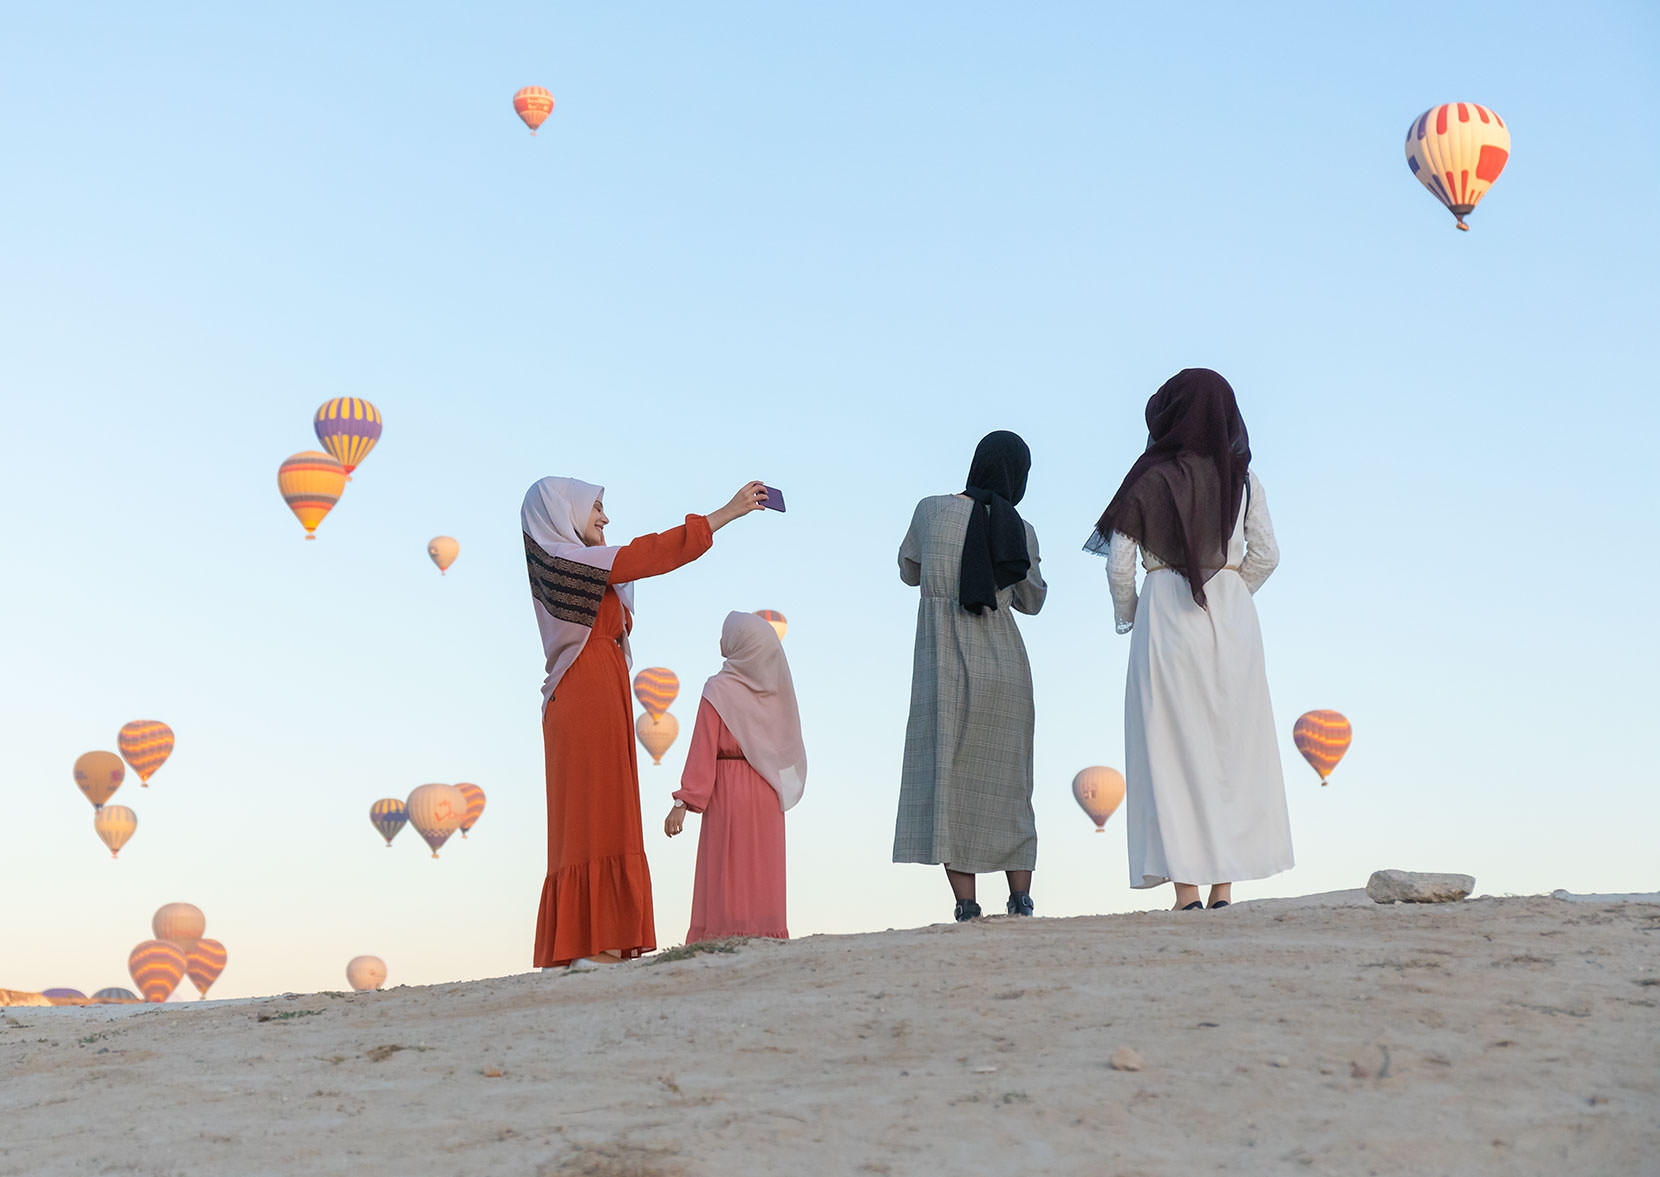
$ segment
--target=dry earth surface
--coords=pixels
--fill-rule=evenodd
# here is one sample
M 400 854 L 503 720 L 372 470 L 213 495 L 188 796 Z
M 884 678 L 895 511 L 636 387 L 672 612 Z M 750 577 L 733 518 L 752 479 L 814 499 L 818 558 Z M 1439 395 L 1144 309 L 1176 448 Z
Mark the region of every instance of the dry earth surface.
M 326 993 L 180 1006 L 11 1009 L 0 1019 L 0 1175 L 344 1174 L 683 1177 L 795 1174 L 1478 1174 L 1660 1174 L 1660 905 L 1506 897 L 1439 906 L 1378 906 L 1347 893 L 1239 904 L 1225 911 L 978 922 L 875 934 L 721 946 L 730 950 L 600 969 L 363 994 Z

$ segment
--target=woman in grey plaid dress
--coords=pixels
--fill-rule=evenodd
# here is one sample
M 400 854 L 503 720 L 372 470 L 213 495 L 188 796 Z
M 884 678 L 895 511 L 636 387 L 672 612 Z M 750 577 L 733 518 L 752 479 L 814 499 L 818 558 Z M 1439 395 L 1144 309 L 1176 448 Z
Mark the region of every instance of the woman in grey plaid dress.
M 1036 614 L 1046 598 L 1035 532 L 1014 510 L 1023 495 L 1030 464 L 1029 449 L 1017 435 L 1000 430 L 985 437 L 977 449 L 964 493 L 928 497 L 919 502 L 899 553 L 900 579 L 921 589 L 910 704 L 893 861 L 943 865 L 956 900 L 955 919 L 962 921 L 982 914 L 974 896 L 976 873 L 1006 871 L 1010 892 L 1006 911 L 1019 916 L 1033 914 L 1030 885 L 1037 844 L 1032 798 L 1034 707 L 1030 665 L 1011 611 Z

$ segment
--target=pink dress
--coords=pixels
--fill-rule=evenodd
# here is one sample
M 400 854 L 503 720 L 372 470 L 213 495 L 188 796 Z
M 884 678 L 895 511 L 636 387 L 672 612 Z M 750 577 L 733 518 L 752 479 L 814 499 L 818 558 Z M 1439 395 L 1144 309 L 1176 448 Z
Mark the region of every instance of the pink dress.
M 785 852 L 785 819 L 777 791 L 745 760 L 743 751 L 711 703 L 702 699 L 680 787 L 673 795 L 693 812 L 702 814 L 688 943 L 737 936 L 757 936 L 787 939 Z

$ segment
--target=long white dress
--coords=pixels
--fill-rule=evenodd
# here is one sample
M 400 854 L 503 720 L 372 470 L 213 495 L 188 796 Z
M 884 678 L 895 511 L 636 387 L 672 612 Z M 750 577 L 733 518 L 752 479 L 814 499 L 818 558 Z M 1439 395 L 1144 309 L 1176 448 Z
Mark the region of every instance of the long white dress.
M 1136 589 L 1136 543 L 1119 532 L 1109 537 L 1108 568 L 1118 632 L 1133 632 L 1127 677 L 1125 714 L 1126 810 L 1131 887 L 1150 888 L 1172 881 L 1202 885 L 1268 877 L 1293 866 L 1291 837 L 1259 623 L 1252 597 L 1279 563 L 1264 491 L 1254 472 L 1228 547 L 1228 566 L 1206 583 L 1207 609 L 1194 604 L 1187 578 L 1144 552 L 1145 577 L 1139 598 Z

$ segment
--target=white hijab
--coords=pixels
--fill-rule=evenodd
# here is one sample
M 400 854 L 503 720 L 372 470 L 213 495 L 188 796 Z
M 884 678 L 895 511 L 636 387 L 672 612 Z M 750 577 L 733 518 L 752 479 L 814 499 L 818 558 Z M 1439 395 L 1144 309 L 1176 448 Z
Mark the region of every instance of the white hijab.
M 535 593 L 537 569 L 528 545 L 533 544 L 554 561 L 568 561 L 609 572 L 620 549 L 614 546 L 588 547 L 581 538 L 595 502 L 602 498 L 605 489 L 570 477 L 545 477 L 528 489 L 521 507 L 521 527 L 527 542 L 527 554 L 533 586 L 533 605 L 546 656 L 546 676 L 542 689 L 544 706 L 592 633 L 592 619 L 586 624 L 553 615 Z M 633 584 L 613 586 L 630 620 L 634 611 Z M 626 629 L 629 621 L 625 619 L 625 633 L 621 642 L 626 662 L 632 664 Z
M 753 613 L 731 612 L 724 622 L 720 650 L 726 660 L 721 670 L 704 684 L 703 697 L 711 703 L 742 749 L 746 759 L 778 793 L 782 809 L 790 810 L 803 795 L 807 766 L 798 707 L 789 665 L 775 630 L 769 622 Z

